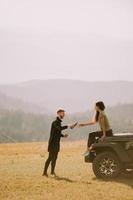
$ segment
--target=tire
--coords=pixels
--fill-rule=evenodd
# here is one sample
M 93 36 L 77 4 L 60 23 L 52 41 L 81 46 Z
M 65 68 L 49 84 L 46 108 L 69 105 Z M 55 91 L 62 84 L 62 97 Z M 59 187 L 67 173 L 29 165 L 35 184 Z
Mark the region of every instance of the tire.
M 122 171 L 121 163 L 118 158 L 115 154 L 115 153 L 109 151 L 107 152 L 103 152 L 98 154 L 95 158 L 93 162 L 93 171 L 96 177 L 99 179 L 109 180 L 117 177 Z

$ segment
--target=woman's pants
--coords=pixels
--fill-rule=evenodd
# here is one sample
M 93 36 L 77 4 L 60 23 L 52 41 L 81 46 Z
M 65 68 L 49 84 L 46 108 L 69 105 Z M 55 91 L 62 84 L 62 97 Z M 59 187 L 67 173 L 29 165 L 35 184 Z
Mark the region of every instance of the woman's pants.
M 101 138 L 103 136 L 103 132 L 101 131 L 95 131 L 97 132 L 93 132 L 89 134 L 87 146 L 88 148 L 93 144 L 96 142 L 96 137 Z M 106 131 L 106 137 L 110 137 L 113 136 L 113 132 L 111 128 L 110 130 Z

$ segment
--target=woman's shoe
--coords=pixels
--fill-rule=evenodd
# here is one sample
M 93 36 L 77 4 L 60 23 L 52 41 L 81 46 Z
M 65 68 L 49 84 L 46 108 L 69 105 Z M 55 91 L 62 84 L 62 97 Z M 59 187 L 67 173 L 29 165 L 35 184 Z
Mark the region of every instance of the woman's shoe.
M 90 150 L 88 148 L 83 154 L 83 156 L 88 156 L 90 152 Z

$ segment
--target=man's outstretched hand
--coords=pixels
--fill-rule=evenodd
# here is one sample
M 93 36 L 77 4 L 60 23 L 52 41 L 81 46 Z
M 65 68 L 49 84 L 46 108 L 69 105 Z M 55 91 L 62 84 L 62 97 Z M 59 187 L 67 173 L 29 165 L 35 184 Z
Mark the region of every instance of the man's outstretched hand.
M 70 126 L 71 129 L 73 129 L 77 126 L 78 122 L 75 123 Z
M 68 136 L 68 134 L 65 134 L 64 137 L 67 138 Z

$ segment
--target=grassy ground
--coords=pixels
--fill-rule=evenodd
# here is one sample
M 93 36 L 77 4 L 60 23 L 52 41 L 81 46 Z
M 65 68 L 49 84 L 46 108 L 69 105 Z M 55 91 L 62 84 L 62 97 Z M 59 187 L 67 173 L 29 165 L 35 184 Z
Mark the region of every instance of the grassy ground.
M 62 142 L 62 147 L 57 164 L 57 170 L 58 178 L 46 178 L 41 176 L 45 159 L 47 158 L 47 154 L 46 149 L 47 145 L 46 143 L 14 144 L 1 144 L 0 147 L 0 200 L 82 200 L 121 200 L 133 200 L 133 175 L 123 175 L 119 178 L 111 182 L 107 182 L 101 181 L 96 179 L 93 173 L 91 168 L 91 164 L 85 164 L 82 155 L 85 149 L 85 141 L 80 141 L 78 142 Z

